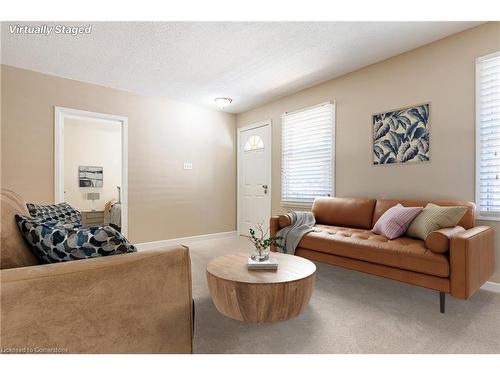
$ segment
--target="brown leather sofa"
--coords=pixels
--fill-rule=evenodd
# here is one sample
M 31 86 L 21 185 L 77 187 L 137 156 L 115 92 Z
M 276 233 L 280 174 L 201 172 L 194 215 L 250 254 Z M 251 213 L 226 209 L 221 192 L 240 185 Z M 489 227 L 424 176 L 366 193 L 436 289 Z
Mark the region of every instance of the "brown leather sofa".
M 9 190 L 1 189 L 0 258 L 1 262 L 0 279 L 1 302 L 0 331 L 0 350 L 4 353 L 191 353 L 193 325 L 190 259 L 188 248 L 182 246 L 55 264 L 39 264 L 21 237 L 14 218 L 15 213 L 29 214 L 21 197 Z
M 296 249 L 296 255 L 313 260 L 388 278 L 439 291 L 441 312 L 444 313 L 445 293 L 461 299 L 468 299 L 492 276 L 494 269 L 494 229 L 486 226 L 475 226 L 475 203 L 460 201 L 444 201 L 369 199 L 351 198 L 317 198 L 311 208 L 316 220 L 315 231 L 304 236 Z M 370 231 L 375 223 L 385 211 L 398 203 L 407 206 L 425 206 L 428 202 L 443 206 L 464 206 L 469 209 L 456 227 L 432 232 L 425 241 L 413 238 L 405 237 L 389 240 Z M 285 215 L 272 217 L 270 222 L 271 236 L 277 235 L 278 230 L 289 225 L 289 218 Z

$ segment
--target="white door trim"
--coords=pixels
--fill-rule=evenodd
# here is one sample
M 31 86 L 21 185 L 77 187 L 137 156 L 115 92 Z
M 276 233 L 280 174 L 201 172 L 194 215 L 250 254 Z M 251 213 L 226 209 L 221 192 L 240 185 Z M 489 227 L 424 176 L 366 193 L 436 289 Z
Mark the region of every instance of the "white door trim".
M 272 197 L 272 119 L 268 119 L 259 122 L 253 123 L 249 125 L 237 128 L 237 234 L 241 236 L 240 229 L 240 173 L 240 153 L 241 133 L 256 128 L 268 126 L 269 128 L 269 165 L 268 190 L 270 199 L 269 200 L 269 217 L 271 217 Z
M 120 122 L 122 127 L 122 179 L 121 183 L 122 223 L 122 232 L 124 236 L 128 236 L 128 118 L 123 116 L 93 112 L 69 108 L 54 106 L 54 146 L 54 203 L 59 203 L 64 201 L 64 120 L 67 118 L 79 118 Z

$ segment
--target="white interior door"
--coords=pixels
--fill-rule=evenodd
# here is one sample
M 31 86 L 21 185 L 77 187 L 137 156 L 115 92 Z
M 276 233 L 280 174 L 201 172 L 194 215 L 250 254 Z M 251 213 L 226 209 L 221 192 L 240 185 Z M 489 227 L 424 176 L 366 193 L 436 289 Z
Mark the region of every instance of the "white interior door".
M 239 201 L 238 226 L 240 235 L 249 235 L 249 229 L 261 223 L 265 231 L 268 230 L 271 211 L 271 183 L 270 179 L 271 163 L 271 146 L 270 123 L 266 122 L 261 125 L 251 126 L 240 130 L 238 151 Z

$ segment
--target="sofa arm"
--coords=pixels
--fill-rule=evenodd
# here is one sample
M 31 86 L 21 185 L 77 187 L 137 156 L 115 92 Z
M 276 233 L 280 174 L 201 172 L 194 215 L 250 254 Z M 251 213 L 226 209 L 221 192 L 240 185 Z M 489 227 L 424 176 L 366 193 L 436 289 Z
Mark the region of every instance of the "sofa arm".
M 276 236 L 277 232 L 280 230 L 279 223 L 279 216 L 272 216 L 270 220 L 270 236 L 272 237 Z M 274 252 L 278 251 L 277 250 L 275 245 L 273 243 L 270 247 L 270 250 Z
M 451 238 L 450 254 L 450 283 L 451 295 L 458 298 L 467 299 L 475 293 L 492 275 L 494 271 L 494 229 L 486 226 L 479 226 L 464 231 L 457 234 Z
M 62 263 L 1 270 L 1 348 L 4 352 L 15 351 L 21 348 L 38 351 L 56 350 L 71 353 L 192 353 L 192 298 L 189 248 L 180 246 L 171 248 L 141 251 L 134 253 Z
M 270 236 L 274 237 L 280 229 L 281 229 L 289 225 L 290 225 L 290 217 L 287 215 L 279 215 L 277 216 L 272 216 L 270 220 Z M 276 246 L 272 245 L 270 247 L 271 251 L 277 251 Z
M 291 224 L 291 220 L 289 216 L 287 215 L 279 215 L 275 216 L 272 216 L 270 220 L 270 234 L 271 236 L 275 236 L 278 231 L 283 228 Z

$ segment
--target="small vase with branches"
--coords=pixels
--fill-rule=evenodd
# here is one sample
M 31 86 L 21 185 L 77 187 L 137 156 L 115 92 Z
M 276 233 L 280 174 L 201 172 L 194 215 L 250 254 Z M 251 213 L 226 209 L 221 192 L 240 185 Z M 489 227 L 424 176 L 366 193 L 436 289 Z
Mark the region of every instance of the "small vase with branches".
M 268 237 L 268 231 L 264 232 L 262 224 L 257 224 L 256 226 L 258 231 L 258 235 L 255 230 L 256 229 L 250 228 L 250 241 L 255 245 L 255 251 L 250 258 L 255 261 L 263 262 L 269 259 L 269 246 L 273 245 L 281 249 L 285 249 L 278 241 L 282 240 L 282 237 Z

